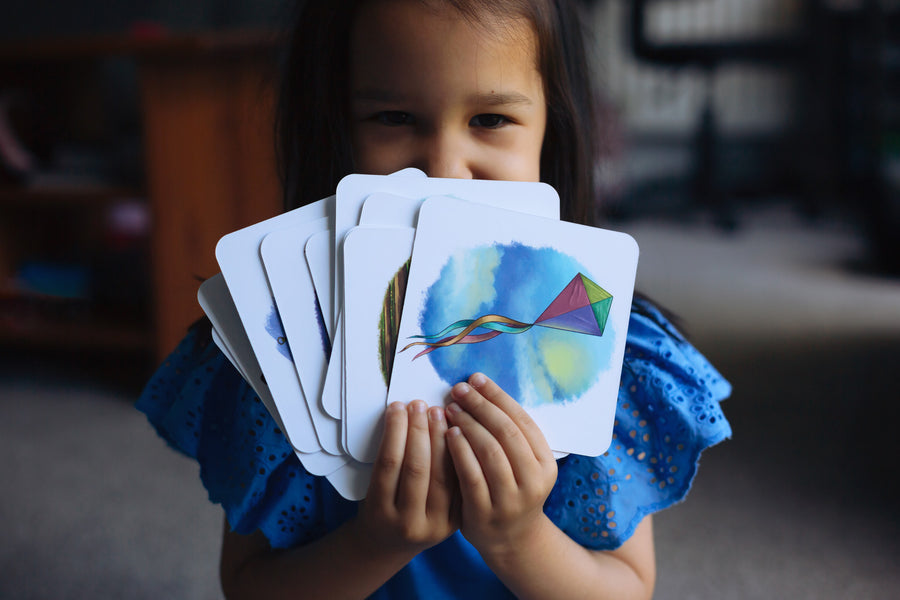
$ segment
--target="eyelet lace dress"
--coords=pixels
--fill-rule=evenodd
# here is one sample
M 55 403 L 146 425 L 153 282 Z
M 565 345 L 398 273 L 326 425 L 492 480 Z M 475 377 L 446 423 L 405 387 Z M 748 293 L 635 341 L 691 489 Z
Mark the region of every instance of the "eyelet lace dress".
M 731 436 L 730 426 L 718 404 L 730 394 L 730 385 L 698 351 L 686 341 L 654 306 L 639 298 L 632 307 L 612 444 L 606 453 L 598 457 L 571 455 L 559 461 L 558 479 L 543 508 L 549 518 L 579 544 L 592 549 L 613 550 L 627 540 L 644 517 L 681 501 L 689 491 L 702 450 Z M 356 504 L 342 498 L 325 479 L 305 472 L 289 443 L 259 399 L 211 341 L 208 331 L 196 325 L 149 381 L 136 405 L 171 446 L 199 461 L 201 478 L 211 501 L 222 505 L 231 528 L 244 535 L 259 529 L 275 549 L 305 544 L 334 529 L 355 514 Z M 505 597 L 509 594 L 458 532 L 444 542 L 419 555 L 372 597 L 405 597 L 428 590 L 429 597 Z

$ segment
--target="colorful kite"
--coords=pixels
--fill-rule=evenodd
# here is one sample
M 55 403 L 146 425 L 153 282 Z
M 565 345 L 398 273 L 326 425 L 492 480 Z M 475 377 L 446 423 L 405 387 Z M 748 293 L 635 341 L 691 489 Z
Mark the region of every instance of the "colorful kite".
M 408 344 L 401 352 L 413 346 L 423 345 L 428 347 L 416 355 L 413 360 L 438 348 L 459 344 L 469 344 L 487 341 L 503 333 L 523 333 L 535 326 L 545 327 L 596 336 L 602 336 L 608 319 L 613 295 L 579 272 L 556 297 L 535 322 L 529 324 L 498 315 L 491 314 L 474 319 L 466 319 L 455 322 L 439 332 L 431 335 L 411 336 L 425 340 Z M 489 330 L 484 333 L 471 334 L 478 328 Z

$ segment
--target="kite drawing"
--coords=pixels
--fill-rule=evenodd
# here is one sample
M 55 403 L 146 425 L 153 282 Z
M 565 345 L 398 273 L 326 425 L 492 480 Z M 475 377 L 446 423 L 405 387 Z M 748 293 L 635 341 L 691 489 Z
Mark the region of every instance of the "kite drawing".
M 521 335 L 534 327 L 543 327 L 594 336 L 602 336 L 608 319 L 613 298 L 611 294 L 579 271 L 534 322 L 530 323 L 495 314 L 489 314 L 473 319 L 458 320 L 437 333 L 413 336 L 422 340 L 408 344 L 401 352 L 416 346 L 426 346 L 412 358 L 412 361 L 437 349 L 458 344 L 473 344 L 487 341 L 504 333 Z M 483 333 L 472 333 L 479 329 L 488 330 Z
M 514 241 L 510 243 L 490 242 L 427 254 L 429 246 L 419 246 L 421 264 L 417 272 L 417 256 L 413 255 L 409 281 L 392 369 L 394 394 L 402 389 L 403 397 L 420 395 L 419 386 L 404 382 L 434 382 L 436 390 L 464 381 L 475 372 L 483 372 L 523 406 L 533 407 L 565 404 L 579 400 L 605 378 L 613 364 L 615 348 L 622 342 L 623 318 L 627 319 L 628 311 L 615 272 L 616 261 L 609 260 L 590 244 L 584 244 L 586 250 L 578 257 L 550 246 L 536 246 Z

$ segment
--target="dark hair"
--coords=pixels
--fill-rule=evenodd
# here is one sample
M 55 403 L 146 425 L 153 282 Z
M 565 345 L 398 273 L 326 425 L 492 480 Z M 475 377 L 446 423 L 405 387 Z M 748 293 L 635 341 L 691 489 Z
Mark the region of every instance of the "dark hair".
M 276 126 L 280 172 L 284 187 L 285 210 L 304 205 L 333 193 L 340 178 L 352 172 L 354 167 L 349 126 L 347 76 L 349 65 L 348 47 L 351 29 L 357 7 L 368 0 L 301 0 L 297 5 L 294 23 L 286 50 Z M 562 218 L 584 224 L 591 224 L 595 216 L 594 160 L 596 145 L 593 93 L 578 4 L 572 0 L 441 0 L 475 23 L 485 12 L 527 18 L 534 28 L 539 46 L 538 67 L 543 79 L 548 119 L 541 159 L 541 180 L 553 186 L 560 193 Z

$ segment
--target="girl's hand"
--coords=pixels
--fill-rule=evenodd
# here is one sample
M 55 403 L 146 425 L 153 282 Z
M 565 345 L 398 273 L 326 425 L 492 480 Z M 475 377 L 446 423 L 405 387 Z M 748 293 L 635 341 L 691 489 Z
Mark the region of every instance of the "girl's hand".
M 384 433 L 366 498 L 361 504 L 358 521 L 366 540 L 378 552 L 396 552 L 409 555 L 409 560 L 423 550 L 444 540 L 458 528 L 458 508 L 456 479 L 446 446 L 447 424 L 444 411 L 439 407 L 428 408 L 422 400 L 415 400 L 405 407 L 402 403 L 393 403 L 386 409 Z
M 557 473 L 556 461 L 541 431 L 523 408 L 497 385 L 481 373 L 470 376 L 468 383 L 457 384 L 451 391 L 452 401 L 445 410 L 451 427 L 447 434 L 448 447 L 459 482 L 462 505 L 461 532 L 487 559 L 521 549 L 531 536 L 544 526 L 543 504 L 555 484 Z

